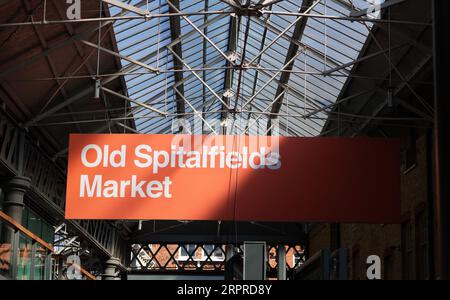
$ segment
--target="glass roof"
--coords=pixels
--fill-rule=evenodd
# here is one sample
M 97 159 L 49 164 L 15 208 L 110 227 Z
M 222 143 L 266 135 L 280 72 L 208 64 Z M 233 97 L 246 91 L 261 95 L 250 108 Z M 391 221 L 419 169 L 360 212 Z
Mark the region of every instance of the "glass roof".
M 161 71 L 156 73 L 141 65 L 122 59 L 129 98 L 146 104 L 165 114 L 159 114 L 133 102 L 133 115 L 138 133 L 172 133 L 172 120 L 182 117 L 194 124 L 194 117 L 202 123 L 190 132 L 195 134 L 210 133 L 215 124 L 230 124 L 227 134 L 238 134 L 265 135 L 268 131 L 268 122 L 271 117 L 279 120 L 279 134 L 287 136 L 319 136 L 326 120 L 350 73 L 352 65 L 342 66 L 356 60 L 368 36 L 368 28 L 362 22 L 351 22 L 338 17 L 349 17 L 352 10 L 365 9 L 375 1 L 352 0 L 280 1 L 260 1 L 274 3 L 265 7 L 266 13 L 250 17 L 233 13 L 233 0 L 181 0 L 177 4 L 181 14 L 168 16 L 171 11 L 167 0 L 146 1 L 133 0 L 124 2 L 150 12 L 150 16 L 157 14 L 164 16 L 141 19 L 122 19 L 114 23 L 114 29 L 120 54 Z M 131 16 L 135 13 L 110 5 L 111 16 Z M 305 21 L 304 30 L 298 39 L 294 38 L 296 26 Z M 174 58 L 177 54 L 182 61 L 182 70 L 174 70 Z M 184 102 L 184 112 L 177 110 L 177 100 Z M 318 16 L 304 19 L 298 11 Z M 273 106 L 279 100 L 280 106 L 274 113 Z M 297 51 L 289 52 L 293 45 L 297 45 Z M 301 7 L 303 3 L 310 3 L 308 7 Z M 292 70 L 286 66 L 292 62 Z M 260 0 L 250 2 L 256 4 Z

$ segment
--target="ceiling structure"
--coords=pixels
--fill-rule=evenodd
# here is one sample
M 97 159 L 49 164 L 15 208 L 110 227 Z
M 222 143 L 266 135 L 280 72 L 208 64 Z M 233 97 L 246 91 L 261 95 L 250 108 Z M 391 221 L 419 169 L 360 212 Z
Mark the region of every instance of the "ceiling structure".
M 0 24 L 2 31 L 2 69 L 3 88 L 26 93 L 27 85 L 39 85 L 42 94 L 17 95 L 25 105 L 18 115 L 24 120 L 24 127 L 45 133 L 53 146 L 54 158 L 65 158 L 68 139 L 49 132 L 65 128 L 72 132 L 107 132 L 178 133 L 180 121 L 188 125 L 183 129 L 196 134 L 243 134 L 258 135 L 277 134 L 287 136 L 316 136 L 328 134 L 324 127 L 327 122 L 342 121 L 343 113 L 335 110 L 338 104 L 360 99 L 368 91 L 365 87 L 357 92 L 342 97 L 345 84 L 357 75 L 351 73 L 354 67 L 367 60 L 387 60 L 405 49 L 405 43 L 395 43 L 395 34 L 376 51 L 364 54 L 371 36 L 372 27 L 395 28 L 403 26 L 414 29 L 429 28 L 428 20 L 407 19 L 403 17 L 387 19 L 386 15 L 389 10 L 410 6 L 413 1 L 399 0 L 382 1 L 378 0 L 257 0 L 246 1 L 230 0 L 130 0 L 126 1 L 104 0 L 101 9 L 98 2 L 81 1 L 81 20 L 68 20 L 64 13 L 68 5 L 59 1 L 17 0 L 1 4 L 13 14 L 2 17 Z M 21 36 L 29 35 L 20 52 L 8 50 L 8 44 L 19 31 Z M 38 50 L 39 46 L 49 64 L 42 70 L 30 69 L 25 67 L 41 67 L 28 49 Z M 73 44 L 78 58 L 69 65 L 57 56 L 73 54 L 66 52 L 65 44 Z M 58 32 L 67 32 L 66 41 L 51 47 Z M 378 78 L 367 73 L 365 81 L 374 81 Z M 387 94 L 391 87 L 379 85 Z M 67 91 L 80 90 L 75 96 Z M 110 67 L 111 60 L 116 62 L 115 68 Z M 83 98 L 90 99 L 84 104 Z
M 149 13 L 150 19 L 137 18 L 118 20 L 114 25 L 119 53 L 127 57 L 121 61 L 124 66 L 131 65 L 130 72 L 125 76 L 130 99 L 151 105 L 156 111 L 140 107 L 134 113 L 137 131 L 144 133 L 173 133 L 172 123 L 167 119 L 182 118 L 187 120 L 192 133 L 200 134 L 217 133 L 263 135 L 270 133 L 273 118 L 279 120 L 279 134 L 293 136 L 318 136 L 328 116 L 324 107 L 332 107 L 351 70 L 352 62 L 357 58 L 372 25 L 370 18 L 367 27 L 363 23 L 345 20 L 352 12 L 365 9 L 371 4 L 364 1 L 309 0 L 299 1 L 221 1 L 217 0 L 185 1 L 172 0 L 164 1 L 145 1 L 133 0 L 126 3 Z M 137 16 L 136 12 L 110 5 L 111 15 L 118 17 Z M 131 60 L 138 60 L 147 66 L 134 65 Z M 317 18 L 307 18 L 304 14 L 321 16 Z M 163 16 L 174 12 L 180 15 Z M 154 14 L 163 15 L 157 18 L 151 18 Z
M 352 67 L 350 75 L 336 100 L 339 105 L 335 105 L 328 113 L 330 117 L 322 130 L 322 134 L 340 136 L 361 136 L 402 137 L 405 131 L 430 129 L 434 121 L 433 62 L 432 18 L 430 1 L 409 1 L 394 7 L 383 16 L 394 20 L 405 19 L 417 23 L 412 26 L 406 23 L 401 24 L 389 23 L 379 24 L 371 30 L 356 63 Z
M 47 1 L 44 7 L 44 1 L 28 0 L 0 1 L 0 10 L 6 12 L 0 16 L 0 24 L 7 24 L 25 22 L 26 26 L 12 26 L 0 27 L 0 101 L 4 105 L 3 110 L 18 124 L 29 132 L 50 157 L 57 160 L 64 170 L 68 139 L 68 132 L 116 132 L 124 128 L 107 120 L 119 116 L 130 104 L 126 101 L 114 95 L 94 100 L 93 79 L 97 73 L 115 73 L 121 70 L 120 58 L 97 52 L 96 47 L 90 47 L 82 41 L 98 41 L 97 23 L 65 23 L 50 25 L 29 25 L 28 22 L 41 22 L 45 11 L 46 18 L 55 20 L 66 18 L 66 1 Z M 120 93 L 126 93 L 126 82 L 119 76 L 109 76 L 103 80 L 108 87 Z M 101 41 L 104 48 L 117 51 L 114 33 L 111 27 L 101 32 Z M 98 6 L 92 1 L 83 1 L 84 17 L 89 18 L 97 16 Z M 98 57 L 102 63 L 97 66 Z

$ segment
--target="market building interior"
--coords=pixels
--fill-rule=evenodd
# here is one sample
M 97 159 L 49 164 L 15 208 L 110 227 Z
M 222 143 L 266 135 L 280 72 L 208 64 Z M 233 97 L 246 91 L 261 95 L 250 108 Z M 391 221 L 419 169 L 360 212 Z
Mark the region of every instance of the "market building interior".
M 448 1 L 426 0 L 104 0 L 0 0 L 0 184 L 0 279 L 41 280 L 228 279 L 366 279 L 367 258 L 373 254 L 381 259 L 381 279 L 450 279 L 449 177 L 449 104 L 445 95 L 445 64 L 448 60 Z M 401 146 L 400 186 L 401 222 L 397 224 L 359 224 L 310 222 L 269 222 L 222 220 L 74 220 L 65 218 L 69 133 L 172 134 L 182 130 L 190 134 L 248 135 L 302 137 L 370 137 L 399 139 Z M 199 125 L 186 129 L 174 128 L 174 121 L 181 121 Z M 211 124 L 220 124 L 218 133 Z M 282 204 L 273 198 L 273 206 Z

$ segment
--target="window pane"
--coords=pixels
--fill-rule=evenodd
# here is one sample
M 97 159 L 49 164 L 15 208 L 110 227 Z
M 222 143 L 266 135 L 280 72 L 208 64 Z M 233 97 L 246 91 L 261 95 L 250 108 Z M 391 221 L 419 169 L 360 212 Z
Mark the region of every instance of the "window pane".
M 208 255 L 210 260 L 223 260 L 225 256 L 220 246 L 212 245 L 204 245 L 203 247 L 205 251 L 205 252 L 203 256 L 205 260 L 208 259 Z
M 224 252 L 223 252 L 221 247 L 219 246 L 216 248 L 215 249 L 213 253 L 213 255 L 215 258 L 222 259 L 225 257 Z
M 28 229 L 33 233 L 40 237 L 42 237 L 42 222 L 40 217 L 32 211 L 30 209 L 28 215 L 28 220 L 27 229 Z
M 195 251 L 196 245 L 194 244 L 186 244 L 180 247 L 180 255 L 181 257 L 185 257 L 192 256 L 194 259 L 195 257 Z

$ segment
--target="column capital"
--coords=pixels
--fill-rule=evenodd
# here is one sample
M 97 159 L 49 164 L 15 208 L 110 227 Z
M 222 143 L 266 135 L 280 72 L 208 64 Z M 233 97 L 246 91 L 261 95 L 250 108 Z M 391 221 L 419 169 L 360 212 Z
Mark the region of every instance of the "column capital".
M 106 261 L 106 265 L 110 266 L 119 267 L 121 264 L 121 262 L 119 258 L 112 257 Z
M 22 212 L 24 205 L 24 196 L 26 192 L 29 188 L 31 184 L 31 179 L 27 177 L 19 176 L 15 176 L 8 181 L 5 187 L 4 212 L 16 221 L 21 223 L 22 216 Z
M 14 190 L 21 191 L 26 192 L 24 191 L 28 190 L 31 185 L 31 179 L 27 177 L 21 176 L 14 176 L 16 177 L 12 177 L 7 183 L 6 186 L 6 190 L 9 191 Z

